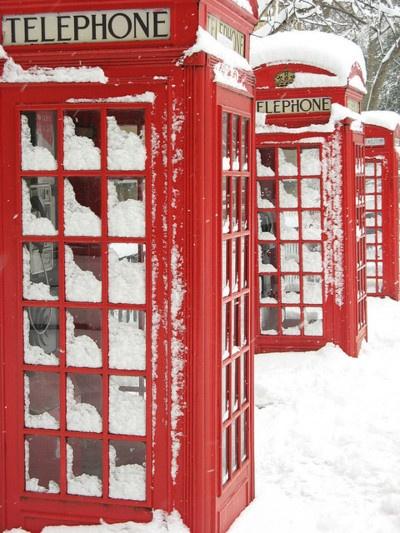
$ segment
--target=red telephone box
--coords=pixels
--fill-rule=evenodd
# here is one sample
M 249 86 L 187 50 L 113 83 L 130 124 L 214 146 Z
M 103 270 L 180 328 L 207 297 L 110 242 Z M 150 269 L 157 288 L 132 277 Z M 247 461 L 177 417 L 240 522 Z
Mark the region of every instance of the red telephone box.
M 400 117 L 397 113 L 389 111 L 370 111 L 362 113 L 362 118 L 365 125 L 366 187 L 366 223 L 367 293 L 372 296 L 387 296 L 396 300 L 400 300 L 399 274 L 399 168 L 400 154 Z
M 250 179 L 253 144 L 254 79 L 247 61 L 250 33 L 256 21 L 256 4 L 254 0 L 147 1 L 103 1 L 84 12 L 77 0 L 64 0 L 53 14 L 49 2 L 7 0 L 1 3 L 2 30 L 0 102 L 1 212 L 1 269 L 0 522 L 1 528 L 21 527 L 36 533 L 45 525 L 152 520 L 153 509 L 178 510 L 193 533 L 224 532 L 254 496 L 252 382 L 253 349 L 251 320 L 253 267 L 251 257 Z
M 347 60 L 347 67 L 342 65 L 343 38 L 328 36 L 329 46 L 323 44 L 324 35 L 317 32 L 288 32 L 281 35 L 252 40 L 252 62 L 255 69 L 257 117 L 256 140 L 257 167 L 256 222 L 258 228 L 255 269 L 259 284 L 255 299 L 256 333 L 256 352 L 316 349 L 330 341 L 337 343 L 351 356 L 356 356 L 362 340 L 366 335 L 364 159 L 363 136 L 360 115 L 353 112 L 347 106 L 360 110 L 362 95 L 361 84 L 365 74 L 362 56 L 357 46 Z M 323 54 L 315 54 L 322 46 Z

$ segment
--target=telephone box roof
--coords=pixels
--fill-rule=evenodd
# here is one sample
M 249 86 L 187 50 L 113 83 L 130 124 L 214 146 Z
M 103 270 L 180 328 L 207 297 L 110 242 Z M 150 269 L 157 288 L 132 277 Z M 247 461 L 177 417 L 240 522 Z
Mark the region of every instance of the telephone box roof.
M 375 110 L 373 111 L 366 111 L 362 113 L 362 120 L 364 124 L 379 126 L 385 128 L 389 130 L 394 131 L 400 126 L 400 114 L 393 111 L 381 110 Z
M 350 85 L 365 94 L 366 69 L 365 60 L 360 47 L 346 38 L 329 33 L 314 31 L 291 31 L 289 32 L 282 32 L 269 36 L 263 37 L 253 36 L 251 40 L 251 47 L 250 54 L 252 67 L 256 68 L 262 65 L 283 64 L 287 63 L 296 64 L 302 64 L 322 69 L 333 74 L 334 78 L 329 80 L 330 76 L 310 75 L 303 81 L 303 87 L 333 85 L 340 87 Z

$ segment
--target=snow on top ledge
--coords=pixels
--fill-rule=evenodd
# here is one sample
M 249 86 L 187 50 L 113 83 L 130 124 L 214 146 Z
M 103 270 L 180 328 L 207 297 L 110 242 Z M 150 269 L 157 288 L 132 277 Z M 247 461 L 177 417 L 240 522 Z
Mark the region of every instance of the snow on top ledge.
M 114 97 L 100 98 L 97 99 L 81 98 L 80 99 L 72 98 L 66 100 L 67 103 L 150 103 L 154 104 L 156 97 L 155 93 L 148 91 L 140 94 L 134 95 L 127 95 Z
M 392 111 L 378 110 L 372 111 L 366 111 L 361 113 L 362 120 L 364 124 L 379 126 L 387 129 L 393 131 L 395 131 L 398 126 L 400 126 L 400 114 Z
M 189 57 L 196 53 L 204 52 L 217 58 L 230 67 L 237 68 L 248 71 L 252 70 L 250 65 L 246 59 L 236 52 L 228 48 L 218 41 L 208 32 L 203 27 L 198 27 L 196 35 L 197 36 L 195 44 L 188 49 L 183 53 L 183 57 L 181 61 L 188 57 Z
M 251 40 L 250 61 L 253 68 L 266 64 L 293 63 L 302 63 L 332 72 L 337 78 L 339 86 L 350 84 L 365 93 L 364 82 L 359 78 L 353 82 L 349 79 L 352 69 L 355 64 L 359 65 L 364 80 L 366 80 L 366 68 L 364 56 L 359 46 L 346 38 L 334 34 L 315 31 L 287 31 L 264 37 L 253 36 Z
M 249 1 L 247 0 L 233 0 L 233 2 L 244 9 L 252 14 L 253 14 L 253 9 Z

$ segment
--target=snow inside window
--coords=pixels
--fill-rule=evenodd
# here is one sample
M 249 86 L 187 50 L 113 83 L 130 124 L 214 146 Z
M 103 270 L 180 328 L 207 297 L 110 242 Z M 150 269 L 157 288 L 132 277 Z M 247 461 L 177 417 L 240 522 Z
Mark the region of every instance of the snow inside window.
M 114 243 L 109 245 L 108 253 L 109 275 L 109 301 L 115 303 L 145 304 L 145 249 L 144 245 L 123 243 Z
M 298 195 L 297 180 L 289 180 L 285 179 L 279 181 L 279 201 L 280 207 L 286 207 L 293 208 L 298 206 Z
M 305 307 L 304 310 L 304 334 L 312 336 L 323 336 L 323 312 L 322 308 L 318 307 Z
M 100 169 L 100 150 L 96 145 L 99 134 L 99 113 L 92 111 L 79 111 L 73 113 L 73 117 L 68 115 L 64 115 L 64 169 L 69 170 L 96 170 Z
M 41 372 L 27 372 L 24 376 L 24 399 L 25 427 L 32 428 L 59 429 L 59 379 L 58 374 Z
M 145 237 L 145 214 L 144 191 L 144 179 L 110 179 L 108 182 L 108 232 L 110 236 L 129 237 Z
M 22 179 L 22 222 L 24 235 L 57 235 L 57 202 L 55 178 L 51 177 L 38 178 Z
M 259 272 L 277 272 L 277 259 L 276 244 L 268 245 L 259 245 Z
M 60 483 L 60 466 L 59 462 L 60 452 L 60 447 L 59 438 L 39 435 L 33 435 L 25 437 L 25 490 L 35 492 L 55 494 L 60 492 L 59 481 Z
M 78 245 L 65 245 L 65 267 L 66 297 L 68 301 L 76 301 L 101 302 L 101 282 L 94 273 L 96 270 L 97 276 L 101 276 L 101 268 L 100 247 L 96 245 L 76 244 Z
M 275 182 L 270 180 L 268 181 L 259 181 L 257 184 L 257 206 L 260 208 L 275 208 L 275 200 L 276 196 L 275 189 Z
M 299 243 L 286 243 L 281 245 L 280 250 L 281 248 L 281 270 L 285 272 L 299 272 L 299 265 L 300 261 L 299 254 Z
M 309 243 L 307 244 L 303 244 L 302 250 L 303 256 L 303 271 L 308 272 L 322 272 L 322 256 L 321 245 L 316 243 Z
M 313 208 L 321 206 L 321 200 L 320 181 L 319 179 L 303 178 L 301 181 L 301 195 L 302 207 L 307 208 Z
M 282 211 L 280 214 L 280 235 L 282 239 L 291 240 L 297 240 L 299 237 L 299 217 L 297 212 L 291 211 Z
M 99 236 L 101 233 L 100 204 L 100 182 L 98 178 L 82 178 L 78 177 L 70 180 L 65 178 L 64 183 L 64 221 L 65 235 L 72 236 Z M 93 211 L 95 205 L 98 210 L 98 215 Z
M 260 177 L 265 177 L 267 176 L 271 177 L 275 176 L 275 173 L 273 169 L 265 164 L 263 164 L 262 154 L 265 152 L 259 149 L 256 151 L 257 163 L 257 176 Z
M 146 480 L 145 457 L 145 444 L 141 442 L 117 441 L 110 441 L 109 454 L 110 467 L 109 480 L 109 497 L 114 498 L 144 501 L 146 498 Z
M 102 389 L 101 382 L 101 377 L 97 375 L 71 374 L 67 378 L 67 429 L 73 431 L 98 432 L 102 432 L 102 425 L 101 408 L 102 398 L 101 393 Z
M 144 137 L 144 112 L 141 110 L 109 111 L 107 118 L 107 136 L 108 152 L 107 156 L 108 168 L 111 170 L 144 170 L 146 159 L 146 149 Z
M 110 376 L 109 381 L 109 429 L 111 433 L 129 435 L 145 435 L 146 431 L 146 382 L 144 377 L 128 376 Z
M 295 275 L 285 275 L 287 276 L 282 276 L 281 281 L 282 302 L 287 303 L 300 303 L 300 280 L 299 276 Z
M 102 366 L 101 338 L 101 312 L 93 309 L 76 309 L 66 311 L 66 360 L 68 366 L 94 368 L 98 368 Z
M 67 450 L 67 490 L 68 494 L 100 497 L 102 494 L 102 444 L 100 440 L 77 439 L 68 439 Z
M 56 127 L 56 113 L 51 111 L 39 111 L 37 112 L 28 112 L 21 115 L 21 162 L 22 170 L 54 170 L 58 167 L 55 157 Z
M 258 238 L 261 240 L 276 240 L 276 230 L 275 213 L 267 212 L 259 212 L 258 215 Z
M 58 360 L 59 339 L 58 310 L 54 308 L 44 307 L 26 307 L 23 314 L 24 322 L 24 362 L 28 364 L 49 365 L 59 365 L 59 358 Z
M 322 304 L 322 276 L 304 276 L 303 281 L 303 303 L 310 304 Z
M 375 166 L 373 162 L 367 162 L 365 165 L 365 176 L 374 176 L 375 174 Z
M 267 304 L 274 304 L 278 303 L 278 277 L 273 275 L 269 276 L 262 275 L 264 276 L 259 276 L 260 301 L 260 303 Z
M 28 300 L 56 300 L 58 297 L 58 260 L 57 247 L 56 243 L 38 242 L 33 243 L 26 243 L 23 247 L 23 297 Z
M 265 307 L 260 309 L 260 325 L 261 333 L 267 335 L 277 335 L 278 333 L 279 322 L 278 313 L 278 309 L 274 307 Z
M 321 174 L 321 169 L 320 152 L 318 148 L 302 148 L 300 154 L 300 158 L 301 176 L 312 176 Z
M 292 149 L 290 148 L 286 149 L 278 148 L 279 171 L 279 175 L 284 176 L 298 176 L 297 149 Z
M 303 239 L 312 240 L 320 240 L 322 228 L 321 227 L 321 211 L 304 210 L 302 213 L 302 231 Z
M 301 311 L 299 307 L 282 307 L 282 331 L 284 335 L 300 335 L 301 321 Z
M 145 322 L 145 313 L 142 311 L 123 309 L 111 310 L 109 313 L 109 367 L 114 369 L 137 370 L 144 370 L 146 365 L 146 345 Z

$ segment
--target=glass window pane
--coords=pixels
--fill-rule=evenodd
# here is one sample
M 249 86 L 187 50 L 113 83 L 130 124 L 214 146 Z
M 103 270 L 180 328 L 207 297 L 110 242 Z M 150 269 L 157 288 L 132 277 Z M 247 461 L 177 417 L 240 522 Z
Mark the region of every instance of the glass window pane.
M 321 240 L 321 211 L 306 210 L 302 212 L 302 233 L 303 239 L 310 240 Z
M 240 351 L 241 340 L 240 339 L 239 319 L 240 313 L 240 298 L 236 298 L 238 299 L 233 300 L 232 304 L 233 308 L 233 323 L 232 340 L 233 344 L 232 351 L 233 354 Z
M 238 409 L 239 405 L 239 395 L 240 381 L 239 383 L 240 375 L 240 369 L 242 357 L 237 357 L 232 365 L 232 403 L 233 401 L 232 408 L 232 412 L 234 412 Z
M 74 110 L 65 114 L 64 119 L 64 169 L 69 170 L 96 170 L 100 169 L 101 160 L 100 155 L 100 114 L 98 111 L 88 110 L 83 111 Z
M 228 365 L 222 368 L 222 388 L 221 395 L 222 417 L 223 422 L 229 418 L 230 400 L 230 390 L 231 386 L 230 365 Z
M 248 228 L 248 178 L 242 175 L 241 182 L 241 230 L 243 231 Z
M 143 178 L 136 179 L 108 179 L 108 232 L 110 236 L 131 237 L 145 237 L 145 183 Z
M 146 150 L 144 134 L 145 133 L 144 122 L 144 111 L 136 109 L 127 109 L 125 110 L 118 110 L 108 111 L 107 116 L 107 160 L 108 168 L 112 170 L 144 170 L 146 161 Z
M 64 180 L 64 229 L 65 235 L 72 236 L 99 236 L 101 233 L 101 208 L 100 179 L 95 177 L 85 178 L 87 177 L 76 177 Z
M 240 190 L 238 190 L 240 183 L 240 179 L 237 177 L 232 177 L 231 180 L 231 231 L 234 232 L 238 231 L 239 227 L 239 217 L 240 213 L 238 213 L 239 207 L 239 201 L 238 199 L 240 194 Z
M 308 243 L 302 245 L 303 261 L 303 271 L 308 272 L 322 272 L 322 253 L 321 244 L 317 243 Z
M 242 118 L 241 131 L 241 163 L 242 171 L 248 170 L 248 158 L 249 144 L 248 140 L 249 120 L 246 118 Z
M 259 260 L 258 264 L 259 272 L 277 272 L 277 252 L 275 244 L 263 244 L 258 246 L 258 250 L 259 254 L 258 256 Z
M 222 293 L 223 297 L 230 295 L 230 288 L 229 267 L 228 257 L 230 246 L 230 242 L 225 240 L 222 243 Z
M 275 148 L 261 148 L 256 150 L 257 170 L 257 177 L 271 176 L 271 177 L 275 176 L 275 170 L 276 166 L 275 161 Z
M 286 149 L 278 148 L 279 160 L 279 175 L 284 176 L 295 176 L 298 174 L 297 151 L 296 149 Z
M 259 276 L 260 301 L 260 303 L 266 303 L 273 304 L 278 303 L 278 276 Z
M 101 246 L 97 244 L 70 244 L 65 246 L 65 266 L 66 300 L 72 301 L 100 302 L 102 298 L 101 267 Z
M 368 176 L 374 176 L 375 174 L 375 166 L 373 162 L 367 162 L 365 165 L 365 175 Z
M 376 279 L 374 278 L 367 278 L 367 292 L 370 293 L 376 293 Z
M 301 199 L 302 207 L 307 208 L 321 207 L 321 202 L 320 179 L 307 179 L 303 178 L 301 181 Z
M 276 204 L 276 185 L 275 181 L 269 180 L 257 181 L 257 206 L 260 208 L 274 208 Z
M 98 368 L 102 366 L 102 353 L 101 349 L 102 343 L 101 311 L 93 309 L 68 309 L 66 312 L 66 360 L 68 366 Z
M 221 455 L 221 461 L 222 473 L 221 471 L 222 479 L 222 483 L 226 483 L 227 482 L 229 478 L 228 461 L 228 430 L 224 429 L 222 432 Z
M 38 177 L 36 178 L 26 178 L 22 179 L 22 217 L 23 235 L 56 235 L 58 226 L 57 215 L 57 189 L 55 177 Z
M 239 170 L 240 166 L 239 165 L 239 145 L 240 141 L 239 132 L 239 115 L 232 115 L 232 170 Z
M 25 437 L 25 490 L 34 492 L 47 493 L 60 493 L 59 485 L 60 481 L 60 447 L 59 438 L 39 435 Z
M 67 442 L 67 492 L 70 494 L 99 497 L 102 496 L 102 442 L 98 440 L 71 438 Z
M 248 443 L 247 445 L 248 439 L 248 410 L 246 410 L 241 416 L 241 424 L 240 422 L 241 430 L 241 458 L 243 462 L 247 457 L 248 455 Z
M 278 335 L 278 325 L 279 321 L 278 316 L 278 309 L 273 307 L 264 307 L 260 309 L 260 323 L 261 333 L 265 335 Z
M 299 307 L 282 307 L 282 330 L 284 335 L 300 335 L 301 321 L 301 311 Z
M 366 209 L 369 209 L 374 210 L 375 208 L 375 196 L 373 195 L 366 195 Z
M 241 240 L 241 287 L 242 289 L 248 287 L 248 261 L 249 257 L 248 250 L 248 237 L 242 237 Z
M 318 307 L 305 307 L 304 310 L 304 334 L 312 336 L 323 336 L 323 312 L 322 308 Z
M 146 498 L 146 448 L 145 443 L 132 441 L 121 441 L 111 440 L 109 450 L 109 459 L 110 463 L 109 472 L 109 496 L 112 498 L 144 501 Z
M 230 178 L 224 175 L 222 178 L 222 233 L 229 233 L 230 229 Z
M 25 405 L 24 409 L 25 415 L 25 427 L 34 428 L 59 429 L 59 377 L 57 373 L 39 372 L 26 372 L 24 376 L 24 391 Z
M 58 296 L 58 247 L 56 243 L 44 242 L 32 242 L 23 244 L 23 295 L 26 300 L 56 300 Z
M 69 374 L 67 378 L 67 429 L 73 431 L 97 432 L 102 432 L 102 379 L 99 375 Z
M 240 312 L 241 316 L 240 320 L 241 328 L 241 335 L 240 333 L 241 341 L 241 346 L 245 346 L 248 342 L 248 321 L 249 317 L 248 306 L 248 297 L 247 295 L 243 295 L 241 299 Z
M 224 358 L 229 357 L 230 353 L 230 346 L 231 324 L 231 317 L 230 312 L 231 304 L 232 303 L 228 302 L 223 305 L 222 312 L 221 336 L 222 340 L 222 357 Z
M 110 376 L 109 381 L 109 428 L 110 432 L 115 434 L 136 435 L 146 435 L 146 381 L 144 377 L 130 376 Z
M 145 312 L 141 311 L 127 309 L 109 310 L 109 368 L 132 370 L 145 370 L 146 366 L 146 335 Z
M 282 244 L 280 248 L 281 252 L 281 270 L 284 272 L 299 272 L 299 265 L 300 261 L 299 254 L 299 243 L 287 243 L 286 244 Z
M 24 362 L 28 364 L 47 365 L 58 365 L 59 361 L 58 357 L 59 353 L 59 321 L 58 310 L 54 308 L 44 307 L 28 307 L 24 309 Z
M 258 212 L 258 238 L 261 240 L 276 240 L 276 217 L 275 213 L 269 212 Z
M 222 115 L 222 167 L 225 171 L 230 169 L 230 157 L 231 149 L 229 141 L 229 119 L 230 115 L 224 112 Z
M 303 276 L 303 303 L 312 304 L 322 304 L 322 276 Z
M 231 468 L 233 473 L 238 467 L 238 459 L 237 455 L 238 453 L 238 431 L 237 420 L 234 420 L 231 426 Z
M 241 404 L 244 404 L 249 398 L 249 393 L 248 389 L 249 383 L 248 356 L 248 352 L 245 352 L 240 358 L 241 364 L 240 362 L 241 368 L 240 372 L 241 374 Z
M 319 148 L 302 148 L 300 155 L 301 175 L 303 176 L 308 175 L 321 175 L 321 168 L 320 153 Z
M 287 303 L 300 303 L 300 280 L 299 276 L 293 275 L 288 275 L 286 276 L 282 276 L 281 281 L 282 302 Z
M 146 287 L 145 246 L 141 244 L 129 243 L 114 243 L 109 245 L 108 249 L 109 283 L 109 301 L 115 303 L 121 303 L 144 304 L 146 299 L 145 291 Z
M 297 180 L 292 180 L 287 179 L 283 180 L 279 180 L 279 203 L 280 207 L 284 207 L 293 208 L 298 206 L 298 185 Z
M 240 239 L 232 239 L 231 242 L 231 279 L 232 293 L 237 292 L 239 287 L 238 281 L 239 271 L 240 250 L 239 247 L 240 243 Z
M 292 211 L 284 211 L 280 213 L 280 235 L 282 239 L 293 240 L 297 240 L 299 237 L 299 217 L 298 212 Z
M 373 179 L 366 179 L 365 182 L 365 192 L 368 193 L 374 193 L 375 191 L 375 180 Z
M 55 111 L 49 111 L 42 110 L 35 112 L 24 112 L 21 116 L 21 164 L 22 170 L 55 170 L 57 167 L 56 155 L 57 137 L 57 115 Z

